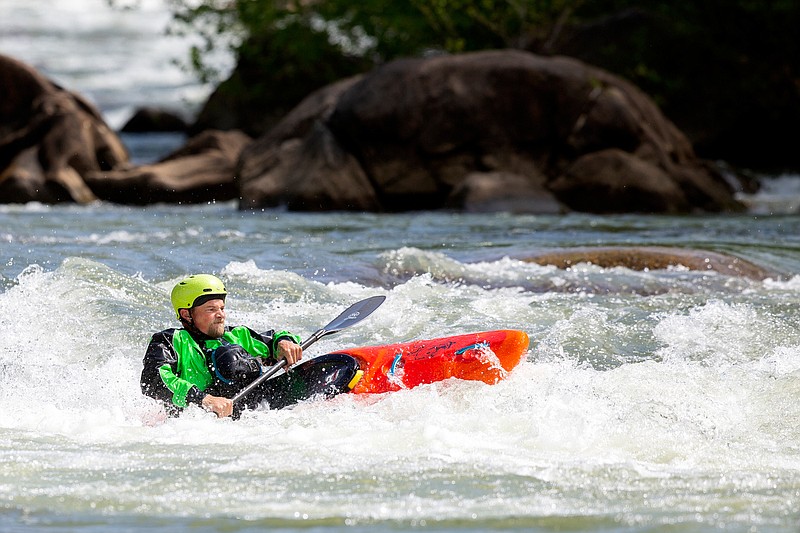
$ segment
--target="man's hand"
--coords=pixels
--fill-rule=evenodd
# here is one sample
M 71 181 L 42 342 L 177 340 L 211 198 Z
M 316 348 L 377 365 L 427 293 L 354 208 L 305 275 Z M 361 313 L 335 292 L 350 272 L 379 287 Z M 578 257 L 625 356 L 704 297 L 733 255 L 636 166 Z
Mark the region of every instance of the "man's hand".
M 278 352 L 277 355 L 278 359 L 284 358 L 287 364 L 287 368 L 302 359 L 302 350 L 301 346 L 287 339 L 283 339 L 277 343 Z
M 207 394 L 202 401 L 202 406 L 205 410 L 213 412 L 220 418 L 231 416 L 233 409 L 233 404 L 232 400 L 227 398 L 214 396 Z

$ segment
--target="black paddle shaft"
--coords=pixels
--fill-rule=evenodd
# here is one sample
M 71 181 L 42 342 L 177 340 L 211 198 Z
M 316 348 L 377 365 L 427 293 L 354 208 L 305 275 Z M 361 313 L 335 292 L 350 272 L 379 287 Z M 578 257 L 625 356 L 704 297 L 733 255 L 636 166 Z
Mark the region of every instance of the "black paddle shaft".
M 368 316 L 384 302 L 386 297 L 381 295 L 371 297 L 358 302 L 350 306 L 332 321 L 324 327 L 316 331 L 300 345 L 304 350 L 326 335 L 336 333 L 359 322 Z M 260 376 L 235 395 L 232 399 L 233 403 L 236 403 L 248 394 L 259 385 L 270 378 L 286 365 L 286 360 L 282 359 L 268 371 Z

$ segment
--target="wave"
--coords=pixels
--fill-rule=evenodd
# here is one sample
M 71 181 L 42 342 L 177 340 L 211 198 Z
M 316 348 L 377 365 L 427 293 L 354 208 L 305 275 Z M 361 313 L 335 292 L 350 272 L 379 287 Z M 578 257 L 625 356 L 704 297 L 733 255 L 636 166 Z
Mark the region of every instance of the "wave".
M 776 287 L 775 282 L 737 292 L 727 286 L 727 293 L 671 292 L 644 297 L 636 293 L 593 294 L 586 291 L 532 291 L 516 286 L 486 288 L 485 280 L 503 278 L 518 266 L 528 269 L 526 276 L 562 276 L 552 268 L 506 260 L 478 265 L 466 265 L 416 251 L 406 251 L 415 260 L 433 260 L 438 273 L 427 272 L 391 286 L 377 287 L 351 282 L 319 282 L 288 271 L 261 269 L 253 261 L 231 262 L 220 273 L 229 287 L 228 318 L 230 324 L 246 324 L 258 329 L 288 329 L 304 336 L 323 326 L 353 302 L 377 294 L 387 295 L 387 302 L 364 323 L 318 342 L 313 353 L 324 353 L 345 346 L 384 344 L 492 329 L 522 329 L 534 340 L 527 359 L 540 363 L 565 362 L 602 371 L 645 361 L 721 368 L 751 364 L 762 370 L 767 361 L 800 345 L 800 337 L 785 310 L 794 303 L 800 281 L 787 282 Z M 4 392 L 22 407 L 58 383 L 58 390 L 89 401 L 98 407 L 113 403 L 123 390 L 128 398 L 138 396 L 138 368 L 150 333 L 176 325 L 167 294 L 178 278 L 149 282 L 139 274 L 124 274 L 93 260 L 72 257 L 51 273 L 37 266 L 27 267 L 0 296 L 5 312 L 0 318 L 0 327 L 11 333 L 0 339 L 0 360 L 4 369 Z M 110 367 L 125 378 L 126 388 L 108 385 L 107 395 L 93 395 L 91 375 L 107 373 Z M 482 285 L 442 280 L 443 272 L 483 276 Z
M 179 419 L 168 419 L 137 389 L 141 361 L 150 333 L 175 324 L 167 295 L 176 279 L 149 280 L 120 272 L 95 261 L 72 256 L 52 272 L 29 266 L 0 297 L 0 328 L 9 333 L 0 338 L 0 459 L 15 481 L 13 507 L 34 516 L 97 516 L 98 511 L 110 521 L 203 515 L 212 520 L 247 517 L 248 522 L 297 527 L 296 500 L 313 523 L 363 525 L 422 521 L 456 526 L 479 516 L 480 525 L 514 516 L 516 527 L 532 527 L 556 505 L 565 516 L 613 516 L 635 506 L 658 524 L 696 516 L 697 506 L 730 517 L 722 502 L 751 502 L 754 495 L 782 492 L 797 485 L 800 405 L 800 338 L 789 310 L 796 300 L 797 285 L 748 289 L 739 301 L 670 294 L 655 295 L 542 292 L 441 280 L 454 273 L 496 279 L 493 270 L 527 268 L 527 276 L 555 276 L 556 271 L 507 259 L 474 266 L 413 250 L 401 250 L 404 259 L 388 254 L 390 261 L 431 270 L 382 288 L 350 282 L 320 282 L 292 272 L 259 268 L 254 261 L 229 262 L 220 273 L 230 288 L 229 321 L 263 327 L 281 326 L 305 335 L 322 326 L 352 302 L 379 293 L 388 300 L 365 321 L 310 347 L 309 357 L 345 346 L 377 344 L 504 327 L 528 330 L 533 342 L 526 359 L 498 385 L 453 380 L 377 396 L 346 395 L 281 411 L 250 410 L 237 423 L 191 408 Z M 771 516 L 783 516 L 794 500 L 776 497 L 760 503 Z M 765 306 L 761 290 L 782 292 Z M 198 484 L 213 487 L 213 497 L 197 491 Z

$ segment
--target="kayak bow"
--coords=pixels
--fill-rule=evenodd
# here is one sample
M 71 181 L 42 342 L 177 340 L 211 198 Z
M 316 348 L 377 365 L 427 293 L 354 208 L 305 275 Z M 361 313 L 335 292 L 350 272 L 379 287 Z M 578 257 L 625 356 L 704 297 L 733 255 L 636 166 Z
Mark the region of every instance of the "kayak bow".
M 525 332 L 516 330 L 497 330 L 380 346 L 353 348 L 335 352 L 356 358 L 363 375 L 351 392 L 358 393 L 380 393 L 400 390 L 451 378 L 481 381 L 492 385 L 505 378 L 512 369 L 518 365 L 529 344 L 529 337 Z

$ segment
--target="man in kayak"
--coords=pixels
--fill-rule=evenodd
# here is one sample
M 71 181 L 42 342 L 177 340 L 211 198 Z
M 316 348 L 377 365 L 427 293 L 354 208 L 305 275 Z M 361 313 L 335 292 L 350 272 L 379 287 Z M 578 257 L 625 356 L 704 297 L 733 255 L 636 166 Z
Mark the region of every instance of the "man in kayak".
M 171 293 L 171 303 L 182 328 L 171 328 L 154 334 L 146 350 L 140 382 L 143 393 L 163 402 L 169 415 L 178 415 L 188 404 L 196 404 L 220 417 L 231 416 L 234 412 L 234 405 L 230 398 L 240 389 L 261 374 L 262 368 L 259 359 L 275 365 L 281 358 L 286 360 L 287 368 L 302 358 L 302 350 L 299 337 L 287 331 L 270 331 L 260 334 L 245 326 L 226 326 L 225 300 L 227 292 L 222 280 L 212 275 L 201 274 L 190 276 L 176 284 Z M 261 395 L 254 395 L 249 403 L 262 400 L 271 393 L 277 393 L 277 387 L 261 389 Z

